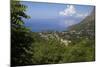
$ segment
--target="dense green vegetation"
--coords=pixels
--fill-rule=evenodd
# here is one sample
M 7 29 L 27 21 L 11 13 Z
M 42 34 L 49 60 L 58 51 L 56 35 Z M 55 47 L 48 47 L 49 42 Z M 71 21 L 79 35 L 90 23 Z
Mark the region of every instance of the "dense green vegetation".
M 26 6 L 25 6 L 21 4 L 20 3 L 19 1 L 11 0 L 11 64 L 12 66 L 17 65 L 22 65 L 29 64 L 32 62 L 28 59 L 31 59 L 31 54 L 28 52 L 32 42 L 33 42 L 33 38 L 30 36 L 32 36 L 30 32 L 30 30 L 29 30 L 23 26 L 24 22 L 23 22 L 22 18 L 28 18 L 30 17 L 25 14 Z
M 41 33 L 31 32 L 29 28 L 24 27 L 24 23 L 22 19 L 23 18 L 28 18 L 30 17 L 25 14 L 25 11 L 27 7 L 24 5 L 23 5 L 18 1 L 11 0 L 11 65 L 14 66 L 28 65 L 45 64 L 65 63 L 77 62 L 94 61 L 95 59 L 95 23 L 94 12 L 90 14 L 94 14 L 85 18 L 82 22 L 82 24 L 78 24 L 70 28 L 70 30 L 63 33 L 64 32 L 44 32 L 46 33 L 40 32 Z M 59 39 L 61 38 L 65 40 L 69 40 L 70 42 L 67 47 L 65 44 Z M 91 19 L 92 16 L 93 20 L 92 21 L 88 19 L 90 18 Z M 41 36 L 44 35 L 45 33 L 45 36 Z M 58 35 L 59 37 L 59 38 L 57 37 Z M 55 34 L 57 35 L 54 35 Z
M 61 42 L 55 38 L 54 39 L 46 40 L 41 38 L 41 40 L 40 40 L 37 38 L 32 48 L 33 55 L 32 62 L 33 60 L 33 64 L 47 64 L 58 63 L 62 63 L 69 62 L 67 63 L 72 62 L 80 62 L 91 61 L 95 60 L 94 55 L 95 55 L 94 52 L 95 54 L 94 50 L 95 50 L 94 44 L 94 40 L 90 40 L 85 38 L 81 39 L 79 39 L 81 40 L 73 45 L 73 42 L 68 45 L 70 46 L 66 46 L 63 44 L 61 44 Z

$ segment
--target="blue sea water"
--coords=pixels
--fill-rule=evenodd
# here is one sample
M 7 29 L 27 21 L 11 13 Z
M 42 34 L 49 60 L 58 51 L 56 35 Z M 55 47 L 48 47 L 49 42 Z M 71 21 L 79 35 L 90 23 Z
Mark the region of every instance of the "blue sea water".
M 59 20 L 30 20 L 25 22 L 25 26 L 31 29 L 31 31 L 36 32 L 50 31 L 63 31 L 67 29 L 67 26 L 63 26 L 63 22 L 62 24 Z
M 70 26 L 68 22 L 68 25 L 66 21 L 66 24 L 63 18 L 63 20 L 57 19 L 38 19 L 40 20 L 36 19 L 32 19 L 28 20 L 24 20 L 25 24 L 25 26 L 31 29 L 31 31 L 36 32 L 50 31 L 57 31 L 61 32 L 62 31 L 66 31 L 69 26 Z M 73 22 L 72 24 L 75 24 L 79 22 L 81 20 L 78 19 L 74 20 L 78 22 Z M 69 23 L 71 24 L 71 22 Z

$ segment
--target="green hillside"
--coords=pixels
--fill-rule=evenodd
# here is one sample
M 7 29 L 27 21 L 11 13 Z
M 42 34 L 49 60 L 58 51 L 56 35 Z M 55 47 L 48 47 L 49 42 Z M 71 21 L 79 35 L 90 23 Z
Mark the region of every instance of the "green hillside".
M 77 32 L 88 35 L 94 35 L 95 33 L 95 9 L 93 9 L 93 10 L 89 16 L 88 16 L 83 20 L 79 23 L 68 28 L 70 29 L 67 31 L 71 32 L 72 31 Z

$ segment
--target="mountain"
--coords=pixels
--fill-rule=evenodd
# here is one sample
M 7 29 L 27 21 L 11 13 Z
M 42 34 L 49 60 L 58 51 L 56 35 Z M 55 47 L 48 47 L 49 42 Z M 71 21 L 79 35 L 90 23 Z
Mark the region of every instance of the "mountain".
M 89 16 L 88 16 L 79 23 L 69 27 L 68 30 L 68 32 L 75 32 L 79 33 L 83 35 L 87 35 L 92 36 L 90 35 L 94 36 L 95 34 L 95 7 L 90 14 Z

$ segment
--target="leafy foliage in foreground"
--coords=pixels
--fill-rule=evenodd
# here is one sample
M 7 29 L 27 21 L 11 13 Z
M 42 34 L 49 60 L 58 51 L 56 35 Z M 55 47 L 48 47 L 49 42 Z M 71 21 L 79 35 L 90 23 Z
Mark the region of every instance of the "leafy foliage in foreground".
M 32 62 L 28 59 L 31 59 L 31 53 L 28 52 L 32 42 L 33 42 L 33 38 L 31 36 L 30 30 L 29 30 L 23 26 L 24 22 L 23 22 L 22 18 L 27 18 L 29 17 L 25 14 L 26 6 L 25 6 L 21 4 L 20 3 L 19 1 L 11 0 L 11 66 L 22 65 L 26 64 L 30 64 Z

